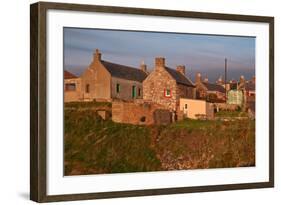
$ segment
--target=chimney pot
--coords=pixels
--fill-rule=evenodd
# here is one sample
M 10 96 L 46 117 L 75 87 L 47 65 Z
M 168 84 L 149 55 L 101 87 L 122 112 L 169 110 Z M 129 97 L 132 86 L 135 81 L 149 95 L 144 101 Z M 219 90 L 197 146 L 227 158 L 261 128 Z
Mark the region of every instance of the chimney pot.
M 155 60 L 155 66 L 158 67 L 165 67 L 165 58 L 163 57 L 156 57 Z
M 201 81 L 201 73 L 196 73 L 196 77 L 195 81 L 196 83 L 200 83 Z
M 94 61 L 101 61 L 101 52 L 100 54 L 99 49 L 96 49 L 94 55 Z
M 241 75 L 240 78 L 240 83 L 245 83 L 245 79 L 243 75 Z
M 147 73 L 147 66 L 144 62 L 143 60 L 140 66 L 140 68 L 143 72 Z

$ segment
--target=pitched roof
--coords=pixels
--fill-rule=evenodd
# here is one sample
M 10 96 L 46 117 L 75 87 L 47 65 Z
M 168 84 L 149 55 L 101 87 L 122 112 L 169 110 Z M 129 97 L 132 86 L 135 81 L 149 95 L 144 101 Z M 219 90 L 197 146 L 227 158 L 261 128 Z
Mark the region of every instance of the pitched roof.
M 64 70 L 64 79 L 68 79 L 79 78 L 77 76 L 73 74 L 66 70 Z
M 195 87 L 191 81 L 192 80 L 190 80 L 185 76 L 179 72 L 171 68 L 167 67 L 165 67 L 165 68 L 170 75 L 175 79 L 177 83 L 189 86 Z
M 135 68 L 123 65 L 113 63 L 105 61 L 101 61 L 101 62 L 108 71 L 113 77 L 117 77 L 123 79 L 136 81 L 141 82 L 147 77 L 147 74 L 143 71 L 137 68 Z
M 210 83 L 204 82 L 203 83 L 209 91 L 216 91 L 224 93 L 225 91 L 224 87 L 220 85 Z

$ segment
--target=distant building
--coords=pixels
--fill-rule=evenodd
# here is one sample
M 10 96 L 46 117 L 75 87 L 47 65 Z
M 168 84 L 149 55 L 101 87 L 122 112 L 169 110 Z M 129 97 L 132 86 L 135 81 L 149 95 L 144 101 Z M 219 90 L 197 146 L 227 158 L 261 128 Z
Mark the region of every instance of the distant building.
M 64 101 L 66 102 L 77 101 L 81 100 L 81 79 L 68 71 L 65 70 L 64 73 Z
M 227 104 L 230 104 L 239 105 L 241 108 L 244 102 L 243 92 L 240 90 L 230 90 L 229 92 L 228 90 L 227 97 Z
M 212 99 L 210 99 L 210 101 L 220 101 L 225 100 L 225 88 L 221 85 L 208 82 L 208 80 L 206 77 L 203 82 L 201 78 L 201 73 L 197 73 L 196 76 L 195 84 L 196 86 L 196 98 L 200 99 L 204 99 L 208 100 L 208 98 L 212 97 Z
M 92 63 L 88 67 L 81 76 L 82 88 L 82 98 L 84 101 L 96 99 L 97 100 L 105 100 L 110 101 L 113 99 L 120 99 L 127 100 L 141 98 L 143 97 L 142 81 L 147 77 L 146 65 L 141 65 L 140 68 L 135 68 L 106 61 L 102 60 L 100 51 L 96 50 L 93 59 Z
M 163 105 L 168 109 L 172 111 L 176 111 L 179 105 L 179 98 L 195 98 L 195 87 L 191 80 L 185 75 L 185 66 L 178 66 L 176 70 L 170 68 L 165 65 L 165 58 L 161 57 L 155 58 L 155 68 L 143 82 L 143 100 L 154 102 L 158 104 Z
M 255 78 L 254 76 L 251 80 L 247 81 L 245 79 L 243 75 L 242 77 L 241 75 L 239 84 L 238 89 L 244 91 L 246 96 L 247 97 L 251 97 L 251 96 L 255 97 Z

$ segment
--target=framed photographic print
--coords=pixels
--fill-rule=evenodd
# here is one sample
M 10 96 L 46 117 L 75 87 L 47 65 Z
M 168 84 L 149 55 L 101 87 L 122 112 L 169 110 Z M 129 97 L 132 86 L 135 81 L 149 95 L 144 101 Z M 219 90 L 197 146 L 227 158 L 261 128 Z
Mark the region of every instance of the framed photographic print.
M 31 5 L 30 20 L 31 104 L 30 199 L 39 202 L 44 202 L 138 196 L 274 187 L 274 17 L 163 10 L 39 2 Z

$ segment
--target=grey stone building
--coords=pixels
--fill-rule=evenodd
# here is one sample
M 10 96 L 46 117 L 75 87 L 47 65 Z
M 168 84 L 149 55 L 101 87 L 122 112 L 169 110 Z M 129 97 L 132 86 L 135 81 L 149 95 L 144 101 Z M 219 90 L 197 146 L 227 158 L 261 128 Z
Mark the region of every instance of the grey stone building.
M 176 111 L 179 104 L 179 98 L 195 98 L 195 86 L 191 81 L 185 74 L 185 66 L 178 66 L 176 70 L 168 67 L 165 64 L 165 58 L 159 57 L 155 59 L 155 68 L 143 82 L 143 100 L 154 102 L 158 104 L 163 105 L 168 109 L 172 111 Z

